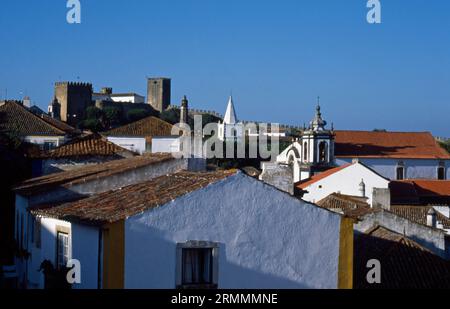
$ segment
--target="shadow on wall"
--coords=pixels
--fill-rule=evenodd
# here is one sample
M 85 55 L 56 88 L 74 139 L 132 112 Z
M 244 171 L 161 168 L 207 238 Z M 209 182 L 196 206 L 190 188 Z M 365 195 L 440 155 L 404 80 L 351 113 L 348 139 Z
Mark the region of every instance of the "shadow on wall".
M 177 245 L 175 241 L 169 240 L 169 238 L 179 239 L 179 242 L 185 242 L 190 240 L 217 241 L 206 236 L 202 239 L 185 235 L 174 233 L 169 233 L 139 224 L 126 228 L 125 282 L 125 287 L 135 289 L 142 288 L 146 289 L 151 288 L 166 288 L 171 289 L 176 287 L 176 263 Z M 307 289 L 311 287 L 303 283 L 293 281 L 290 279 L 281 277 L 274 274 L 266 273 L 262 270 L 246 268 L 227 260 L 227 248 L 228 244 L 219 243 L 219 261 L 218 288 L 265 289 L 272 289 L 276 288 L 285 289 Z M 272 263 L 279 263 L 275 259 Z M 208 235 L 207 230 L 204 235 Z

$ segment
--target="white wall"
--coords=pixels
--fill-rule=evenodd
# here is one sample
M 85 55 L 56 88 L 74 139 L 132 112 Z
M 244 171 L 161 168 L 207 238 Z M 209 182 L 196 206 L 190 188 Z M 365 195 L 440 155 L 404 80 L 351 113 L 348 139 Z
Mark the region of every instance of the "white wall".
M 146 141 L 144 137 L 116 137 L 110 136 L 106 138 L 109 139 L 107 140 L 119 146 L 128 150 L 142 154 L 146 151 Z
M 139 95 L 121 96 L 115 96 L 113 93 L 110 97 L 112 101 L 117 102 L 122 102 L 141 103 L 145 103 L 145 99 L 144 97 Z
M 446 170 L 446 179 L 450 179 L 450 160 L 428 159 L 397 159 L 375 158 L 360 158 L 359 161 L 373 169 L 383 176 L 392 180 L 396 180 L 396 169 L 398 162 L 402 161 L 404 163 L 405 171 L 405 178 L 412 179 L 437 179 L 437 169 L 440 161 L 444 161 Z M 353 161 L 351 158 L 337 158 L 336 162 L 339 166 Z
M 357 163 L 345 168 L 314 183 L 305 188 L 308 192 L 303 197 L 304 200 L 311 202 L 317 202 L 333 193 L 339 192 L 342 194 L 360 196 L 359 185 L 363 179 L 365 186 L 365 196 L 368 197 L 368 203 L 371 204 L 372 200 L 372 192 L 373 188 L 388 188 L 389 180 L 383 178 L 361 164 Z
M 306 203 L 259 181 L 239 173 L 224 180 L 188 194 L 162 206 L 127 219 L 125 227 L 125 288 L 175 288 L 176 270 L 176 243 L 197 240 L 220 242 L 218 288 L 337 288 L 340 224 L 341 216 L 337 214 Z
M 26 136 L 24 140 L 30 143 L 40 145 L 44 145 L 44 143 L 49 142 L 55 143 L 55 147 L 58 147 L 64 143 L 65 139 L 65 137 L 63 136 Z
M 176 153 L 180 152 L 180 138 L 178 137 L 153 137 L 152 140 L 152 144 L 151 148 L 152 153 Z

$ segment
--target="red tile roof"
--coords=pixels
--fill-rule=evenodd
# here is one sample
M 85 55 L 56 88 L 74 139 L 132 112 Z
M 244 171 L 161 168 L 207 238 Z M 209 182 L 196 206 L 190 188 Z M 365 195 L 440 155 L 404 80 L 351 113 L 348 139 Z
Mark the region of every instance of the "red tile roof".
M 171 154 L 144 154 L 146 155 L 136 157 L 111 161 L 105 163 L 85 166 L 74 169 L 27 180 L 15 188 L 16 193 L 26 196 L 28 196 L 59 187 L 67 188 L 75 184 L 82 183 L 94 179 L 103 178 L 138 168 L 160 163 L 175 159 Z
M 386 132 L 364 131 L 335 131 L 335 153 L 336 157 L 364 158 L 388 158 L 405 159 L 409 158 L 426 159 L 450 159 L 450 154 L 440 147 L 429 132 Z
M 16 101 L 4 101 L 0 103 L 0 130 L 4 130 L 23 137 L 28 136 L 62 136 L 67 135 L 65 131 L 49 123 L 33 113 Z
M 450 262 L 443 259 L 412 240 L 402 235 L 389 230 L 381 226 L 377 226 L 364 233 L 355 236 L 354 247 L 354 287 L 358 289 L 375 288 L 379 288 L 383 289 L 390 288 L 450 288 Z M 367 262 L 372 259 L 377 259 L 381 264 L 381 284 L 369 284 L 366 279 L 368 270 Z
M 378 209 L 371 208 L 367 201 L 367 197 L 362 197 L 346 195 L 338 193 L 332 193 L 323 199 L 317 202 L 316 204 L 321 207 L 334 211 L 342 212 L 345 216 L 357 219 L 369 213 L 378 211 Z
M 107 156 L 128 157 L 135 156 L 136 154 L 113 143 L 108 141 L 107 139 L 98 134 L 90 134 L 85 136 L 75 139 L 57 148 L 47 151 L 43 151 L 38 158 L 46 159 L 76 158 L 94 156 Z
M 418 179 L 414 180 L 391 181 L 389 186 L 391 193 L 391 200 L 392 204 L 416 204 L 420 205 L 437 204 L 441 204 L 450 205 L 450 180 L 430 180 Z
M 55 218 L 68 221 L 78 221 L 90 224 L 100 225 L 125 219 L 149 209 L 161 206 L 173 200 L 191 192 L 198 190 L 232 175 L 236 173 L 236 169 L 226 171 L 204 172 L 193 172 L 183 171 L 158 177 L 146 182 L 132 185 L 117 190 L 102 193 L 76 201 L 57 205 L 43 205 L 35 207 L 31 210 L 32 214 Z
M 319 174 L 317 174 L 305 180 L 298 182 L 295 186 L 300 189 L 304 189 L 310 185 L 333 174 L 348 167 L 352 165 L 352 163 L 351 163 L 343 165 L 325 171 Z

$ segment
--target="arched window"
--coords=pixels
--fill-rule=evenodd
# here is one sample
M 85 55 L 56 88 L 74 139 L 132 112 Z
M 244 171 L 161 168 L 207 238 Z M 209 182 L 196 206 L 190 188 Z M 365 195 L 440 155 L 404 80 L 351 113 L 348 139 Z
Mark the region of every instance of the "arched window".
M 446 179 L 445 170 L 445 166 L 444 162 L 440 162 L 438 167 L 437 170 L 437 179 L 440 180 L 444 180 Z
M 327 144 L 325 141 L 321 141 L 319 145 L 319 162 L 327 162 L 328 153 L 328 149 Z
M 308 160 L 308 153 L 307 142 L 304 142 L 303 148 L 305 149 L 303 149 L 304 153 L 303 158 L 304 158 L 304 162 L 307 162 Z
M 405 177 L 405 170 L 403 162 L 399 162 L 396 168 L 396 179 L 399 180 L 403 180 Z

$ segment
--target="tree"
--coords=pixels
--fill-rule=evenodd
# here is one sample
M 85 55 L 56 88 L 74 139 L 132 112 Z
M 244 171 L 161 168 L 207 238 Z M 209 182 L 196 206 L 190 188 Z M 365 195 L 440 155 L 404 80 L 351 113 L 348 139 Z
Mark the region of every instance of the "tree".
M 140 109 L 133 109 L 128 111 L 127 114 L 127 118 L 129 122 L 132 122 L 137 121 L 144 118 L 152 115 L 152 112 L 148 110 L 139 108 Z
M 109 129 L 112 127 L 120 125 L 122 122 L 122 113 L 120 109 L 116 107 L 105 107 L 103 110 L 105 121 L 105 129 Z
M 105 121 L 106 117 L 104 111 L 94 106 L 91 106 L 86 109 L 85 115 L 85 119 L 80 123 L 80 128 L 82 129 L 86 129 L 90 130 L 94 132 L 98 132 L 104 130 L 105 128 Z

